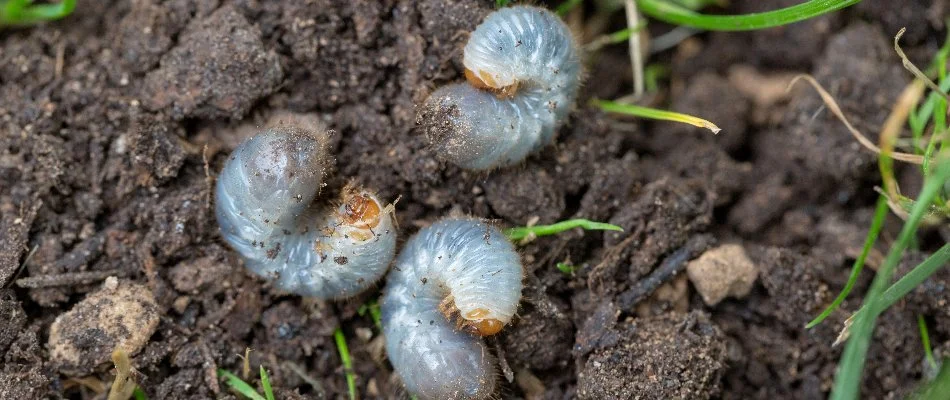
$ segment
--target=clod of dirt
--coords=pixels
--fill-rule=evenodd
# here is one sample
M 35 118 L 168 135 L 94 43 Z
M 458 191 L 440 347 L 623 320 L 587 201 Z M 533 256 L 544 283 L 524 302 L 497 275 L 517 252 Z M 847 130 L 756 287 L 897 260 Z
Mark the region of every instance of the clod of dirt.
M 525 367 L 535 370 L 541 370 L 562 367 L 566 366 L 571 354 L 571 345 L 574 341 L 573 334 L 574 330 L 571 321 L 561 309 L 550 300 L 546 300 L 547 307 L 543 310 L 539 307 L 529 307 L 526 312 L 522 312 L 514 325 L 507 329 L 501 340 L 505 346 L 507 359 L 514 366 Z
M 157 64 L 160 58 L 174 43 L 174 39 L 192 18 L 206 16 L 217 6 L 218 0 L 187 0 L 163 4 L 156 0 L 130 2 L 131 9 L 119 22 L 116 34 L 116 50 L 123 63 L 135 72 L 143 72 L 147 71 Z
M 556 182 L 554 178 L 542 169 L 509 169 L 490 175 L 485 182 L 486 199 L 496 213 L 506 218 L 512 223 L 523 224 L 536 215 L 540 223 L 553 223 L 560 217 L 565 208 L 563 187 Z
M 726 297 L 742 298 L 749 293 L 758 275 L 758 270 L 749 258 L 744 248 L 737 244 L 725 244 L 707 251 L 697 259 L 690 262 L 687 266 L 687 273 L 690 280 L 701 296 L 706 304 L 712 306 L 717 304 Z
M 745 143 L 751 107 L 751 101 L 725 78 L 715 73 L 703 73 L 691 79 L 684 92 L 676 96 L 671 109 L 687 114 L 699 116 L 718 125 L 723 130 L 715 136 L 706 130 L 680 123 L 665 122 L 655 124 L 651 138 L 652 149 L 659 152 L 670 152 L 675 149 L 682 149 L 684 140 L 710 142 L 731 153 L 738 151 Z
M 8 290 L 0 290 L 0 354 L 4 354 L 8 346 L 14 341 L 26 322 L 26 315 L 19 302 L 12 291 Z
M 648 158 L 646 164 L 640 167 L 645 170 L 648 177 L 647 181 L 653 181 L 666 177 L 689 178 L 704 180 L 711 188 L 715 195 L 715 206 L 719 207 L 730 203 L 746 186 L 752 171 L 752 165 L 748 163 L 737 162 L 716 144 L 699 142 L 694 145 L 688 145 L 680 147 L 669 153 L 665 158 Z
M 948 4 L 945 0 L 910 0 L 901 3 L 901 7 L 894 7 L 893 3 L 885 1 L 863 1 L 855 5 L 855 10 L 862 14 L 866 18 L 878 21 L 886 33 L 893 35 L 902 28 L 907 28 L 906 34 L 902 37 L 902 41 L 908 44 L 917 44 L 923 41 L 935 33 L 933 27 L 941 30 L 944 22 L 941 16 L 946 15 Z
M 185 151 L 177 139 L 185 136 L 184 130 L 176 124 L 164 118 L 149 114 L 141 114 L 134 117 L 134 128 L 129 139 L 129 144 L 132 151 L 131 157 L 133 164 L 142 172 L 139 176 L 153 177 L 160 181 L 175 177 L 185 158 Z
M 23 367 L 17 368 L 10 368 L 0 372 L 0 398 L 5 399 L 19 399 L 23 400 L 32 399 L 43 399 L 50 381 L 43 373 L 42 369 L 37 366 L 34 368 Z
M 624 232 L 609 232 L 604 234 L 604 247 L 615 247 L 623 258 L 629 257 L 629 282 L 635 282 L 651 271 L 664 255 L 682 245 L 695 233 L 707 227 L 712 220 L 712 211 L 714 195 L 706 183 L 696 179 L 663 179 L 650 183 L 644 187 L 635 202 L 621 209 L 608 222 L 622 227 Z M 618 262 L 608 258 L 604 265 L 617 269 Z
M 615 345 L 595 351 L 586 362 L 578 377 L 577 396 L 582 399 L 626 398 L 672 399 L 707 399 L 719 393 L 720 379 L 726 367 L 726 350 L 725 337 L 704 313 L 695 311 L 688 314 L 671 313 L 656 317 L 636 320 L 619 328 L 620 339 Z
M 112 288 L 113 282 L 108 281 L 99 291 L 91 294 L 77 304 L 69 311 L 59 316 L 51 325 L 48 343 L 52 362 L 58 370 L 67 375 L 79 375 L 91 372 L 96 366 L 109 361 L 113 349 L 120 347 L 131 355 L 141 350 L 158 327 L 160 311 L 150 290 L 145 286 L 128 282 L 123 282 Z
M 212 296 L 219 293 L 232 284 L 230 278 L 234 271 L 233 267 L 213 256 L 207 256 L 201 258 L 185 261 L 170 269 L 169 278 L 173 287 L 179 292 L 193 294 L 203 293 Z
M 0 242 L 0 288 L 15 275 L 20 266 L 20 255 L 26 248 L 25 244 L 28 238 L 28 233 L 41 203 L 37 200 L 31 207 L 24 210 L 20 213 L 8 212 L 13 210 L 0 210 L 2 217 L 0 220 L 0 235 L 3 239 Z
M 795 191 L 793 187 L 785 182 L 784 176 L 777 174 L 763 179 L 748 191 L 729 212 L 727 217 L 730 224 L 734 225 L 740 233 L 750 235 L 766 228 L 769 223 L 781 217 L 786 210 L 793 206 Z
M 844 125 L 831 113 L 826 110 L 824 104 L 813 90 L 793 99 L 784 122 L 785 129 L 767 130 L 753 139 L 757 162 L 773 171 L 787 171 L 789 181 L 809 183 L 798 189 L 813 197 L 825 193 L 835 193 L 836 197 L 845 199 L 869 181 L 877 178 L 876 155 L 858 143 Z M 893 103 L 908 82 L 909 75 L 903 68 L 894 53 L 891 41 L 878 27 L 856 22 L 832 37 L 821 58 L 816 61 L 814 76 L 829 91 L 851 123 L 876 143 L 879 130 L 893 107 Z
M 618 209 L 628 203 L 633 192 L 633 188 L 641 182 L 638 160 L 635 153 L 631 152 L 618 159 L 613 159 L 598 165 L 589 179 L 589 189 L 584 193 L 575 216 L 579 218 L 586 218 L 598 221 L 607 219 Z
M 822 266 L 816 259 L 785 248 L 768 248 L 764 253 L 752 256 L 760 270 L 760 276 L 763 284 L 771 297 L 783 300 L 775 304 L 780 307 L 768 311 L 792 328 L 799 329 L 807 323 L 830 300 L 831 294 L 826 284 L 820 280 Z
M 240 118 L 248 111 L 255 101 L 275 91 L 284 76 L 277 54 L 265 49 L 259 30 L 253 26 L 231 6 L 225 6 L 216 11 L 207 18 L 191 25 L 185 30 L 178 44 L 162 57 L 159 68 L 146 75 L 142 97 L 143 103 L 149 110 L 160 111 L 171 105 L 171 115 L 177 119 L 188 117 L 208 118 L 221 117 Z

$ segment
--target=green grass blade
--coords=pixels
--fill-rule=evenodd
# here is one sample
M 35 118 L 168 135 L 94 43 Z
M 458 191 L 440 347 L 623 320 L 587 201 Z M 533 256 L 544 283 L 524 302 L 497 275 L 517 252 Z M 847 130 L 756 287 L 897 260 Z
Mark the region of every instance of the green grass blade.
M 139 387 L 136 387 L 133 392 L 133 396 L 135 400 L 148 400 L 147 394 Z
M 261 385 L 265 396 L 267 400 L 275 400 L 275 396 L 274 396 L 272 387 L 270 382 L 269 377 L 263 365 L 261 365 L 260 368 Z
M 230 372 L 222 369 L 217 370 L 219 378 L 223 378 L 226 380 L 226 384 L 238 393 L 251 400 L 267 400 L 264 397 L 257 393 L 255 389 L 249 384 Z
M 594 99 L 592 102 L 597 107 L 606 112 L 617 113 L 651 119 L 684 123 L 703 128 L 710 129 L 713 133 L 717 133 L 722 130 L 710 121 L 697 117 L 685 114 L 622 103 L 611 101 Z
M 700 14 L 665 0 L 636 0 L 641 12 L 654 18 L 668 23 L 709 30 L 724 31 L 742 31 L 763 29 L 785 25 L 805 20 L 841 9 L 857 3 L 861 0 L 813 0 L 782 9 L 759 13 L 729 16 Z
M 506 229 L 504 233 L 510 241 L 518 241 L 531 235 L 538 237 L 556 234 L 568 230 L 579 227 L 588 230 L 600 230 L 623 231 L 622 227 L 606 223 L 592 221 L 584 219 L 573 219 L 559 222 L 551 225 L 542 225 L 527 227 L 519 227 Z
M 882 312 L 897 302 L 922 283 L 934 273 L 945 266 L 950 259 L 950 243 L 943 246 L 924 261 L 913 269 L 884 291 L 875 305 L 878 313 Z
M 950 393 L 950 362 L 944 361 L 942 367 L 936 377 L 931 382 L 910 398 L 918 400 L 945 400 L 947 397 L 947 393 Z
M 935 93 L 930 93 L 925 101 L 915 113 L 911 123 L 912 128 L 919 126 L 921 131 L 931 117 L 938 101 L 943 97 Z M 939 86 L 941 90 L 945 93 L 950 90 L 950 79 L 945 78 L 940 81 Z
M 924 348 L 926 358 L 932 370 L 938 370 L 938 365 L 934 357 L 931 345 L 927 326 L 925 321 L 923 315 L 918 315 L 918 327 L 920 332 L 922 344 Z
M 645 67 L 644 74 L 644 78 L 646 90 L 648 93 L 655 92 L 659 89 L 659 83 L 660 79 L 669 76 L 670 71 L 668 66 L 660 64 L 650 64 Z
M 356 391 L 355 376 L 353 372 L 352 361 L 344 335 L 341 329 L 337 328 L 334 333 L 334 337 L 341 359 L 344 369 L 348 390 L 349 400 L 356 400 Z
M 873 221 L 870 229 L 868 233 L 861 253 L 854 263 L 848 281 L 845 286 L 834 301 L 817 317 L 806 325 L 806 329 L 810 329 L 819 324 L 838 308 L 847 297 L 854 286 L 865 264 L 866 259 L 878 237 L 889 210 L 886 197 L 881 195 L 878 199 Z
M 560 262 L 556 264 L 556 268 L 563 273 L 567 275 L 572 275 L 576 271 L 576 267 L 568 263 Z
M 379 304 L 377 299 L 371 299 L 359 307 L 358 311 L 357 311 L 360 316 L 364 316 L 368 313 L 378 330 L 382 330 L 381 319 L 381 312 Z
M 831 396 L 832 400 L 849 400 L 858 398 L 865 361 L 876 319 L 882 310 L 879 306 L 881 296 L 891 279 L 905 249 L 915 234 L 921 220 L 944 183 L 950 176 L 950 162 L 943 160 L 936 168 L 935 174 L 927 179 L 896 241 L 892 246 L 884 262 L 879 269 L 864 301 L 866 310 L 856 314 L 844 352 L 836 374 Z
M 508 6 L 510 2 L 510 0 L 496 0 L 495 2 L 496 8 L 502 8 Z
M 62 0 L 58 3 L 46 4 L 32 4 L 32 0 L 12 0 L 4 1 L 0 0 L 0 26 L 20 26 L 34 24 L 39 22 L 57 20 L 65 17 L 71 14 L 74 10 L 76 6 L 76 0 Z
M 690 10 L 698 10 L 711 5 L 716 5 L 723 6 L 727 5 L 727 2 L 723 0 L 669 0 L 674 2 L 680 6 L 686 8 Z
M 76 0 L 62 0 L 58 3 L 50 4 L 42 4 L 32 5 L 26 8 L 23 15 L 25 19 L 35 21 L 49 21 L 63 18 L 71 14 L 74 10 L 76 6 Z

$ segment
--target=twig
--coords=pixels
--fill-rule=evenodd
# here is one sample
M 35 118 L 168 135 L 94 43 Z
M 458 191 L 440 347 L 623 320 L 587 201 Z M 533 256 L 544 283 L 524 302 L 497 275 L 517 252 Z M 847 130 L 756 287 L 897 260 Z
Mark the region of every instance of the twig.
M 22 288 L 27 288 L 31 289 L 77 285 L 91 283 L 105 279 L 111 276 L 125 276 L 124 271 L 120 269 L 112 269 L 114 270 L 94 271 L 80 272 L 34 276 L 19 279 L 15 281 L 16 285 Z
M 619 297 L 619 306 L 621 310 L 629 311 L 638 303 L 653 293 L 657 288 L 671 279 L 681 271 L 689 260 L 698 256 L 712 245 L 714 238 L 709 235 L 697 235 L 687 241 L 687 243 L 666 257 L 659 266 L 651 274 L 623 293 Z

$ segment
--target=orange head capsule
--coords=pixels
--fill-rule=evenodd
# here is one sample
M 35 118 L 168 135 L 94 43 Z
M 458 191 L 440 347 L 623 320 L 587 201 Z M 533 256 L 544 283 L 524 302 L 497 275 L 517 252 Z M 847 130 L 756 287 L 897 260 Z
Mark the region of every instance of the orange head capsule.
M 465 78 L 473 87 L 495 93 L 498 98 L 511 98 L 516 94 L 518 87 L 517 83 L 507 86 L 503 86 L 497 83 L 489 74 L 484 71 L 480 71 L 477 73 L 467 68 L 464 71 Z
M 363 194 L 357 194 L 348 197 L 345 202 L 341 207 L 341 215 L 343 222 L 354 227 L 364 229 L 370 229 L 374 228 L 379 224 L 381 208 L 376 200 Z
M 489 314 L 489 311 L 481 308 L 478 308 L 467 313 L 465 317 L 465 322 L 464 324 L 469 332 L 482 336 L 488 336 L 493 335 L 501 331 L 504 325 L 501 321 L 493 318 L 483 318 Z

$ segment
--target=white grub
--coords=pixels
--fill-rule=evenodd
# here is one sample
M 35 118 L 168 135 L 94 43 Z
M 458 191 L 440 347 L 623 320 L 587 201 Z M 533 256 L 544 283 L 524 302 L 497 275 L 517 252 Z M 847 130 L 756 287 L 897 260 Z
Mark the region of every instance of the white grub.
M 344 188 L 334 207 L 312 205 L 322 186 L 327 169 L 327 134 L 315 131 L 286 127 L 270 129 L 245 141 L 233 152 L 218 179 L 216 191 L 216 213 L 223 237 L 245 259 L 245 266 L 258 275 L 273 281 L 278 289 L 300 295 L 324 299 L 336 299 L 350 297 L 370 287 L 383 276 L 395 253 L 397 234 L 391 208 L 384 206 L 372 192 L 349 186 Z
M 423 229 L 410 239 L 398 257 L 389 276 L 381 304 L 382 321 L 388 357 L 409 392 L 421 399 L 486 399 L 494 394 L 497 375 L 494 358 L 480 337 L 497 333 L 511 320 L 517 310 L 522 290 L 523 267 L 513 246 L 498 229 L 476 219 L 445 219 Z
M 419 121 L 430 143 L 441 157 L 465 169 L 486 170 L 516 164 L 553 141 L 557 127 L 563 123 L 575 101 L 581 78 L 581 66 L 576 43 L 568 27 L 553 13 L 543 8 L 528 6 L 515 6 L 501 9 L 491 14 L 472 33 L 464 49 L 463 62 L 468 83 L 451 84 L 438 89 L 430 95 L 423 106 Z

